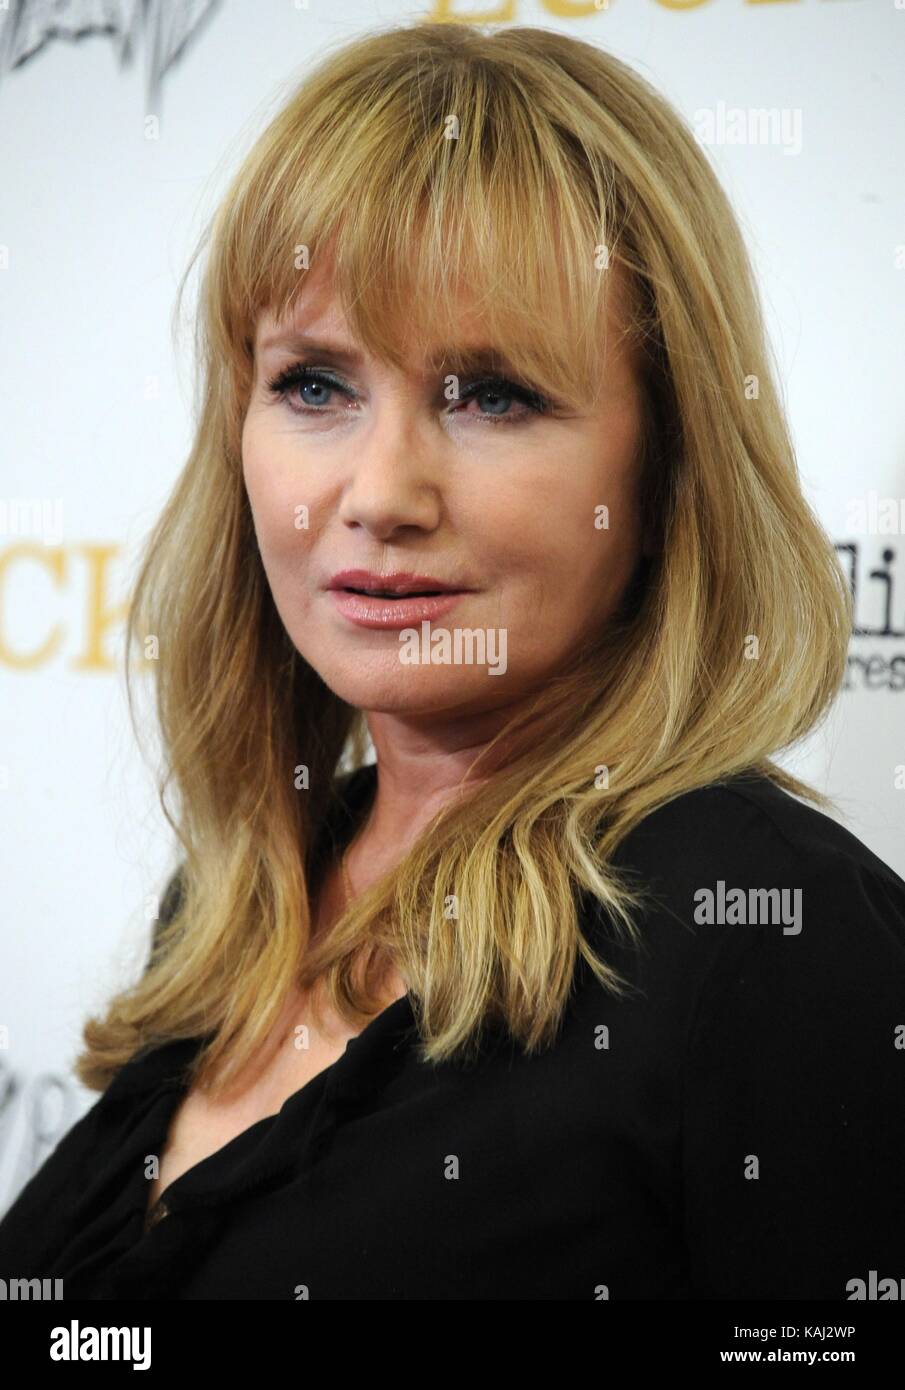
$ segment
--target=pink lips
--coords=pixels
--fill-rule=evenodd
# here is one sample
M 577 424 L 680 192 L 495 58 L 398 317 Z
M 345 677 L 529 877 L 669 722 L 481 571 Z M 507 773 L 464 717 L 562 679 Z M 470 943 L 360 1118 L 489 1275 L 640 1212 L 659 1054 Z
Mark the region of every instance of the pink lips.
M 344 616 L 360 626 L 375 629 L 401 629 L 416 625 L 422 621 L 434 621 L 449 611 L 461 597 L 462 593 L 447 593 L 429 596 L 394 599 L 373 598 L 334 589 L 331 594 L 335 607 Z
M 329 582 L 328 591 L 338 612 L 357 625 L 373 629 L 401 629 L 425 621 L 434 621 L 450 610 L 468 590 L 430 576 L 404 572 L 382 575 L 359 569 L 339 571 Z M 368 594 L 354 590 L 381 590 L 381 594 Z

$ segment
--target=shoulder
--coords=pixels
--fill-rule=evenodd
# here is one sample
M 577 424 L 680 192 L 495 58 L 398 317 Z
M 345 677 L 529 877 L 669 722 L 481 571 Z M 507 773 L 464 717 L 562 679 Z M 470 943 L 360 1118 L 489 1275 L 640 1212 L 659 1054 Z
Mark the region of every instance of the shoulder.
M 810 1031 L 813 1038 L 844 1016 L 865 1032 L 871 1019 L 883 1033 L 876 1046 L 890 1047 L 903 1020 L 901 1002 L 905 995 L 905 881 L 848 829 L 761 776 L 748 774 L 680 794 L 646 816 L 619 845 L 612 864 L 642 896 L 636 946 L 615 941 L 607 917 L 596 904 L 582 918 L 594 947 L 630 981 L 641 986 L 654 1009 L 669 1021 L 678 1048 L 707 1046 L 744 1049 L 751 1029 L 766 1028 L 791 1046 L 790 1037 Z
M 765 776 L 747 773 L 685 792 L 656 808 L 631 831 L 615 853 L 614 862 L 650 884 L 668 906 L 699 908 L 708 891 L 725 904 L 731 890 L 798 890 L 803 913 L 822 910 L 831 917 L 842 910 L 869 909 L 887 918 L 893 930 L 905 930 L 905 881 L 851 831 L 826 813 L 788 793 Z
M 835 820 L 760 778 L 692 792 L 653 816 L 637 858 L 650 862 L 658 844 L 664 851 L 664 871 L 659 883 L 665 902 L 691 923 L 688 974 L 695 984 L 683 1031 L 683 1172 L 697 1297 L 843 1298 L 847 1279 L 900 1255 L 905 1226 L 895 1195 L 901 1188 L 901 1156 L 905 1142 L 905 1108 L 901 1103 L 905 974 L 905 881 Z M 703 888 L 711 893 L 710 912 L 689 918 L 689 896 Z M 776 917 L 766 910 L 766 888 L 782 890 Z M 662 940 L 668 931 L 655 911 L 649 921 Z M 679 839 L 686 863 L 670 846 Z M 731 1254 L 727 1253 L 726 1230 L 733 1231 Z
M 854 833 L 827 814 L 786 791 L 764 775 L 745 773 L 687 791 L 658 806 L 632 831 L 629 840 L 639 848 L 655 838 L 662 844 L 674 844 L 681 853 L 724 852 L 741 829 L 756 832 L 760 844 L 778 854 L 788 851 L 808 859 L 840 855 L 895 877 L 894 871 L 875 855 Z
M 845 1052 L 845 1063 L 835 1058 L 836 1079 L 856 1062 L 879 1076 L 901 1056 L 905 975 L 905 881 L 849 830 L 762 777 L 746 776 L 681 795 L 645 818 L 622 845 L 622 862 L 639 875 L 638 887 L 650 887 L 651 898 L 639 924 L 646 951 L 664 963 L 647 973 L 659 977 L 664 995 L 678 985 L 686 992 L 685 1053 L 713 1075 L 716 1057 L 735 1080 L 746 1067 L 762 1078 L 783 1064 L 802 1077 L 825 1073 L 831 1054 Z

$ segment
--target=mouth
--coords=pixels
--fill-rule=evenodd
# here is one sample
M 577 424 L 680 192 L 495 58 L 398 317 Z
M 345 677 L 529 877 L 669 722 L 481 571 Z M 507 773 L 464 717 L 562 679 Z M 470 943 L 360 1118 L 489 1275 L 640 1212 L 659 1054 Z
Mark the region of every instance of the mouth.
M 327 587 L 331 590 L 391 601 L 406 598 L 436 597 L 437 595 L 468 592 L 468 586 L 448 582 L 433 576 L 408 572 L 398 572 L 391 574 L 382 574 L 359 570 L 345 570 L 334 575 Z
M 449 612 L 472 589 L 452 586 L 431 576 L 404 574 L 381 576 L 359 571 L 348 571 L 337 574 L 328 586 L 329 595 L 339 615 L 360 628 L 392 630 L 407 628 L 414 623 L 435 621 Z
M 349 586 L 338 586 L 340 592 L 360 595 L 375 598 L 394 600 L 400 600 L 406 598 L 431 597 L 444 593 L 463 592 L 458 590 L 442 589 L 423 589 L 402 591 L 397 590 L 372 589 Z

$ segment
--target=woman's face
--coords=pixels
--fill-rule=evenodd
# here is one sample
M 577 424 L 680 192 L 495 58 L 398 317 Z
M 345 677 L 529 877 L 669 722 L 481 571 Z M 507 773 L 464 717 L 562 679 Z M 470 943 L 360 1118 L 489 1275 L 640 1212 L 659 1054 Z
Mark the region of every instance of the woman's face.
M 510 385 L 480 386 L 491 372 L 477 368 L 462 354 L 486 348 L 478 322 L 463 314 L 456 346 L 437 345 L 447 364 L 433 371 L 425 357 L 414 354 L 403 372 L 368 355 L 353 339 L 328 283 L 311 278 L 289 321 L 260 317 L 255 338 L 255 377 L 242 435 L 243 472 L 262 560 L 279 614 L 296 649 L 339 697 L 362 710 L 415 715 L 469 715 L 510 705 L 561 669 L 615 608 L 635 567 L 641 548 L 635 457 L 641 425 L 639 391 L 631 360 L 613 347 L 601 398 L 592 413 L 578 414 L 552 403 L 544 413 Z M 400 572 L 428 578 L 407 585 L 421 590 L 450 585 L 456 592 L 440 598 L 365 598 L 347 590 L 392 585 Z M 271 387 L 275 379 L 302 362 L 310 376 L 285 380 L 282 395 Z M 350 569 L 372 575 L 339 577 Z

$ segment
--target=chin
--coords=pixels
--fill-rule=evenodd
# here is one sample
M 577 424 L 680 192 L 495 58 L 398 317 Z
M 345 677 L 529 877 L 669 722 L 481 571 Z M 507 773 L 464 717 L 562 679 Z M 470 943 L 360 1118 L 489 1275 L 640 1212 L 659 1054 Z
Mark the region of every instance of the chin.
M 460 715 L 485 709 L 501 696 L 507 683 L 505 677 L 491 677 L 484 671 L 447 666 L 402 668 L 395 662 L 395 652 L 392 670 L 379 661 L 365 657 L 354 665 L 334 660 L 324 663 L 312 663 L 324 682 L 337 696 L 350 705 L 370 712 L 405 715 L 454 714 Z

